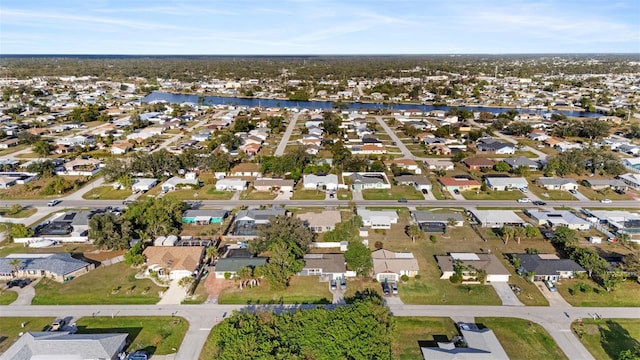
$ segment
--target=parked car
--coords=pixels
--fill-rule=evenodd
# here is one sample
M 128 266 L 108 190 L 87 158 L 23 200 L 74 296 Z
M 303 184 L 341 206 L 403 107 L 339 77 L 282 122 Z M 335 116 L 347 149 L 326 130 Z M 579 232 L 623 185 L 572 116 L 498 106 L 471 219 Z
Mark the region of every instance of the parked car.
M 130 204 L 134 202 L 131 200 L 124 200 L 123 202 L 123 206 L 124 204 L 125 206 Z
M 577 194 L 577 190 L 572 189 L 568 191 L 571 193 L 572 194 Z
M 391 284 L 392 294 L 397 295 L 398 293 L 398 287 L 396 283 L 393 283 Z
M 340 288 L 343 290 L 345 290 L 347 286 L 346 279 L 341 279 L 340 284 Z
M 126 359 L 129 360 L 148 360 L 149 357 L 147 352 L 142 350 L 138 350 L 128 355 Z
M 330 283 L 330 289 L 332 290 L 336 290 L 337 288 L 337 284 L 336 280 L 331 280 Z
M 55 199 L 57 200 L 52 200 L 47 203 L 47 206 L 52 207 L 52 206 L 56 206 L 57 204 L 61 203 L 61 200 L 59 200 Z
M 58 331 L 62 330 L 62 329 L 66 323 L 65 319 L 61 318 L 57 318 L 52 324 L 49 330 L 50 331 Z
M 401 198 L 397 200 L 399 201 L 397 202 L 403 203 L 407 203 L 407 199 L 405 198 Z
M 618 194 L 623 195 L 625 194 L 625 191 L 621 189 L 617 189 L 613 191 Z
M 543 206 L 546 205 L 546 202 L 540 201 L 539 200 L 531 202 L 535 205 L 539 206 Z
M 426 189 L 422 189 L 422 193 L 426 195 L 427 193 L 428 195 L 428 190 Z
M 527 198 L 521 198 L 517 200 L 520 203 L 530 203 L 531 201 L 531 199 Z
M 454 189 L 454 193 L 457 195 L 461 194 L 459 193 L 461 192 L 457 189 Z
M 384 296 L 385 295 L 389 295 L 390 293 L 390 287 L 388 283 L 382 283 L 382 288 Z
M 554 284 L 550 280 L 546 280 L 545 283 L 546 287 L 552 292 L 556 292 L 557 290 Z
M 608 204 L 613 202 L 609 199 L 604 199 L 600 200 L 601 203 L 605 203 Z

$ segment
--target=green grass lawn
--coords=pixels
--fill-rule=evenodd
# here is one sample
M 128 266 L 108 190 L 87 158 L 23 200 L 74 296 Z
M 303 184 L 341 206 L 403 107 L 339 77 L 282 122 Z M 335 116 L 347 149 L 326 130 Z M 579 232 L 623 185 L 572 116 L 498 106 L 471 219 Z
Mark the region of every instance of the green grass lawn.
M 581 326 L 577 321 L 572 324 L 572 328 L 580 340 L 593 356 L 597 359 L 618 359 L 620 352 L 640 346 L 640 320 L 636 319 L 605 319 L 601 320 L 583 319 Z
M 95 304 L 154 304 L 159 301 L 158 292 L 162 289 L 146 278 L 139 280 L 133 277 L 140 270 L 131 268 L 122 263 L 118 263 L 107 267 L 100 267 L 69 282 L 62 284 L 45 278 L 35 286 L 36 295 L 31 303 L 35 305 L 63 305 L 80 304 L 84 305 Z
M 105 200 L 123 200 L 132 195 L 132 191 L 128 189 L 122 190 L 116 190 L 111 186 L 101 186 L 92 189 L 82 195 L 83 199 L 90 200 L 98 200 L 96 199 Z
M 352 195 L 351 191 L 344 189 L 338 189 L 337 194 L 339 200 L 352 200 Z
M 423 200 L 424 198 L 422 194 L 412 186 L 406 185 L 402 185 L 400 186 L 394 186 L 390 189 L 367 189 L 362 191 L 363 198 L 366 200 L 396 200 L 402 198 L 409 200 Z
M 310 190 L 294 190 L 294 194 L 292 195 L 291 200 L 324 200 L 326 196 L 324 191 Z
M 25 218 L 30 216 L 36 213 L 38 209 L 34 208 L 23 208 L 19 211 L 15 213 L 11 214 L 11 208 L 2 208 L 4 209 L 0 209 L 0 216 L 6 217 L 9 218 Z
M 611 190 L 603 191 L 597 191 L 590 188 L 584 186 L 580 186 L 578 191 L 591 200 L 600 200 L 605 199 L 616 200 L 620 200 L 624 201 L 627 200 L 631 200 L 631 197 L 626 194 L 619 194 Z
M 332 295 L 329 290 L 329 283 L 320 283 L 317 276 L 294 276 L 291 280 L 290 287 L 283 291 L 278 291 L 272 290 L 266 281 L 262 281 L 259 287 L 241 289 L 237 286 L 223 290 L 218 299 L 218 303 L 223 304 L 276 304 L 280 303 L 291 304 L 328 304 L 332 302 Z
M 276 198 L 277 194 L 269 192 L 261 192 L 253 190 L 250 191 L 241 195 L 241 199 L 246 200 L 272 200 Z
M 436 341 L 443 341 L 445 336 L 449 341 L 459 333 L 452 319 L 444 317 L 396 317 L 396 329 L 394 332 L 394 340 L 393 347 L 395 358 L 401 360 L 407 360 L 422 359 L 422 354 L 420 348 L 419 341 L 431 342 Z
M 187 321 L 181 317 L 121 317 L 117 316 L 113 318 L 108 316 L 100 317 L 86 317 L 79 319 L 76 323 L 78 327 L 77 333 L 82 334 L 109 333 L 128 333 L 127 342 L 129 344 L 126 350 L 130 352 L 138 350 L 145 350 L 152 355 L 163 355 L 176 353 L 181 344 L 189 325 Z
M 444 200 L 448 198 L 452 198 L 450 196 L 446 196 L 436 179 L 432 178 L 431 179 L 432 187 L 431 191 L 434 196 L 437 200 Z
M 572 201 L 577 200 L 572 194 L 567 191 L 561 190 L 548 190 L 537 186 L 533 186 L 528 189 L 535 194 L 542 200 Z
M 520 191 L 513 191 L 489 191 L 485 192 L 479 191 L 466 191 L 462 192 L 463 197 L 468 200 L 517 200 L 527 196 Z
M 18 296 L 17 292 L 10 290 L 0 290 L 0 305 L 6 305 L 10 304 L 16 300 Z
M 568 359 L 552 338 L 540 325 L 523 319 L 509 318 L 485 318 L 479 317 L 475 319 L 477 324 L 481 324 L 493 331 L 510 359 L 530 359 L 534 360 L 543 359 Z
M 53 317 L 2 317 L 0 320 L 0 339 L 4 339 L 0 343 L 0 354 L 4 353 L 19 337 L 20 332 L 38 332 L 43 331 L 56 319 Z M 26 324 L 23 329 L 22 323 Z
M 608 293 L 601 287 L 591 280 L 565 279 L 560 282 L 556 287 L 565 300 L 573 306 L 582 306 L 586 307 L 593 306 L 624 307 L 640 307 L 640 286 L 632 280 L 625 281 L 619 285 L 612 291 Z M 589 286 L 592 290 L 588 291 L 581 291 L 577 285 L 582 283 Z

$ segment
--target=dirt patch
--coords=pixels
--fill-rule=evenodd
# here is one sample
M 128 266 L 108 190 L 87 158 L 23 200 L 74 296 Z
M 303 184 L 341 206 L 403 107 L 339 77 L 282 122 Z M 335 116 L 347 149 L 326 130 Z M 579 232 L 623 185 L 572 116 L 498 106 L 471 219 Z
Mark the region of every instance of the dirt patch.
M 595 335 L 599 333 L 600 331 L 599 327 L 596 325 L 591 324 L 589 325 L 584 326 L 584 332 L 589 335 Z
M 97 262 L 101 262 L 119 256 L 123 255 L 126 251 L 127 250 L 109 251 L 101 251 L 97 250 L 99 251 L 84 252 L 83 255 L 86 258 Z
M 236 285 L 233 280 L 220 279 L 216 279 L 214 274 L 211 271 L 209 275 L 205 280 L 205 284 L 204 284 L 208 294 L 208 301 L 216 300 L 221 292 L 225 289 Z

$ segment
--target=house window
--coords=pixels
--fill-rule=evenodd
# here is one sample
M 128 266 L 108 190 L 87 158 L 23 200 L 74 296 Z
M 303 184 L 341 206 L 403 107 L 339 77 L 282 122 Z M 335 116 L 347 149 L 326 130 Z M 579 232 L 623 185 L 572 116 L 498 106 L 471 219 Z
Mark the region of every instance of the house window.
M 37 273 L 37 271 L 35 270 L 29 270 L 28 269 L 27 274 L 32 275 L 36 275 Z

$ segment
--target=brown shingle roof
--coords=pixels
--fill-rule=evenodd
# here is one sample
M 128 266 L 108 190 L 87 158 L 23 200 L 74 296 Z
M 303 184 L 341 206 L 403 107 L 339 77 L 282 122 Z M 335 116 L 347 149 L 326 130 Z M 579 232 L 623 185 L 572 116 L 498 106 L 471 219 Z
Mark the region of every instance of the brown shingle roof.
M 194 271 L 200 260 L 204 251 L 204 247 L 200 246 L 182 246 L 178 247 L 164 246 L 150 246 L 145 249 L 143 253 L 146 259 L 146 263 L 149 265 L 155 264 L 172 270 L 181 270 Z

